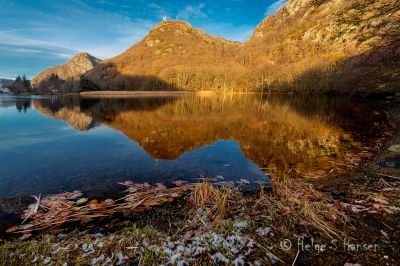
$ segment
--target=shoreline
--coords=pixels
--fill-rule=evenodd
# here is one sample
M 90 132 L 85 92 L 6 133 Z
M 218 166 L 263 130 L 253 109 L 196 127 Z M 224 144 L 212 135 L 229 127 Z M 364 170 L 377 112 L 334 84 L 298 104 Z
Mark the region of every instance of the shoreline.
M 56 93 L 44 94 L 28 93 L 22 94 L 0 93 L 0 95 L 5 95 L 18 97 L 19 96 L 25 97 L 32 96 L 46 97 L 57 96 L 79 96 L 83 98 L 131 98 L 140 97 L 144 98 L 159 97 L 181 97 L 194 95 L 197 96 L 204 96 L 206 97 L 216 95 L 258 95 L 262 96 L 289 95 L 291 96 L 296 95 L 322 95 L 338 97 L 357 97 L 381 100 L 389 97 L 400 97 L 400 93 L 396 92 L 373 92 L 366 94 L 361 92 L 351 93 L 339 91 L 309 92 L 282 92 L 272 91 L 263 93 L 254 91 L 255 92 L 226 91 L 175 91 L 122 91 L 108 90 L 106 91 L 85 91 L 73 93 Z
M 101 97 L 108 98 L 131 97 L 180 97 L 187 96 L 195 94 L 194 93 L 186 91 L 89 91 L 85 92 L 81 92 L 78 94 L 82 97 L 87 98 L 103 98 Z

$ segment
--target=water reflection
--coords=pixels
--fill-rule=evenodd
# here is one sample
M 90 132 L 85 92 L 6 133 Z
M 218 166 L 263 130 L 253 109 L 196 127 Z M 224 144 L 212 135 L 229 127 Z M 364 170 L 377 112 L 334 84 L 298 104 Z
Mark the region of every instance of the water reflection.
M 210 96 L 192 96 L 180 98 L 156 98 L 90 99 L 69 96 L 40 98 L 20 101 L 13 99 L 17 109 L 28 113 L 12 112 L 4 99 L 0 99 L 0 113 L 6 119 L 0 119 L 0 181 L 2 185 L 0 196 L 33 193 L 51 193 L 67 190 L 91 188 L 96 189 L 102 187 L 108 189 L 119 180 L 131 179 L 136 181 L 165 182 L 178 179 L 195 179 L 201 176 L 222 176 L 228 181 L 243 178 L 256 182 L 265 177 L 259 168 L 275 175 L 283 175 L 290 171 L 306 177 L 318 177 L 338 173 L 355 164 L 362 158 L 369 155 L 380 134 L 386 130 L 388 117 L 378 104 L 350 98 L 333 98 L 322 96 L 276 96 L 262 97 L 255 95 L 214 95 Z M 29 110 L 31 104 L 34 110 Z
M 30 99 L 18 98 L 16 99 L 15 100 L 15 105 L 18 112 L 22 112 L 26 113 L 29 108 L 31 108 L 31 103 Z
M 211 144 L 218 140 L 232 140 L 237 141 L 245 155 L 260 166 L 280 174 L 292 169 L 307 175 L 315 175 L 319 172 L 338 168 L 345 163 L 351 163 L 368 150 L 363 142 L 382 131 L 388 118 L 385 112 L 376 111 L 371 104 L 349 98 L 331 98 L 323 96 L 271 96 L 263 98 L 246 95 L 231 95 L 215 96 L 204 97 L 120 99 L 99 99 L 59 98 L 48 100 L 34 101 L 34 106 L 43 113 L 66 121 L 73 127 L 79 130 L 87 130 L 95 125 L 106 125 L 123 133 L 142 147 L 148 154 L 157 159 L 175 160 L 185 153 Z

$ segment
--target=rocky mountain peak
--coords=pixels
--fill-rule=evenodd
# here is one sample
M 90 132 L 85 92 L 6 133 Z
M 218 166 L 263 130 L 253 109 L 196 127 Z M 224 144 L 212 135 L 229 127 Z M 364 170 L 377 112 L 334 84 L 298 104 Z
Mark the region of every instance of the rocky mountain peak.
M 32 79 L 32 87 L 48 87 L 47 81 L 52 78 L 56 76 L 59 81 L 75 81 L 79 80 L 81 76 L 92 69 L 102 61 L 87 53 L 82 52 L 78 54 L 69 60 L 63 65 L 58 66 L 49 68 L 39 73 L 36 77 Z
M 163 21 L 156 25 L 150 32 L 150 34 L 160 32 L 167 32 L 184 33 L 188 31 L 193 29 L 193 26 L 189 23 L 185 21 L 171 20 L 169 21 Z
M 150 48 L 151 52 L 157 56 L 161 55 L 189 53 L 189 50 L 198 45 L 228 46 L 239 46 L 239 42 L 232 42 L 219 37 L 213 36 L 208 34 L 202 29 L 195 29 L 189 22 L 173 20 L 174 21 L 163 21 L 156 25 L 143 40 L 143 41 L 132 47 L 127 51 L 137 51 L 138 47 Z
M 90 70 L 96 65 L 101 62 L 101 60 L 87 53 L 83 52 L 78 54 L 69 60 L 64 66 L 68 66 L 76 71 L 81 72 L 83 71 L 86 72 Z

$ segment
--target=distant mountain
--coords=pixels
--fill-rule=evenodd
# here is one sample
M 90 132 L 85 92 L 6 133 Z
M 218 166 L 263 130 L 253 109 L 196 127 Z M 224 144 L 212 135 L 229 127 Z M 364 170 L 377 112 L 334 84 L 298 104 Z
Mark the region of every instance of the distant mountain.
M 79 91 L 79 82 L 82 75 L 90 70 L 95 66 L 101 62 L 101 60 L 94 57 L 87 53 L 79 53 L 79 54 L 70 59 L 66 64 L 59 66 L 49 68 L 40 73 L 34 78 L 33 78 L 31 83 L 33 88 L 40 91 L 67 92 Z
M 14 81 L 15 80 L 4 78 L 0 78 L 0 89 L 4 89 L 9 87 Z

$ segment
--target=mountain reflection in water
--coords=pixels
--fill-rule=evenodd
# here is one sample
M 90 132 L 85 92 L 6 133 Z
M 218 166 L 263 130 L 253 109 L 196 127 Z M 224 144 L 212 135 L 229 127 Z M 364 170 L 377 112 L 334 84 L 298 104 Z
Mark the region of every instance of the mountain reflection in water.
M 41 153 L 25 147 L 29 156 L 35 156 L 44 166 L 40 171 L 31 165 L 25 166 L 27 171 L 7 171 L 12 177 L 21 179 L 30 172 L 44 187 L 36 185 L 35 191 L 57 192 L 48 185 L 62 189 L 78 189 L 102 185 L 119 180 L 132 179 L 137 181 L 162 182 L 179 179 L 194 180 L 201 176 L 224 176 L 226 181 L 244 178 L 256 182 L 260 179 L 266 180 L 259 168 L 266 170 L 271 174 L 280 175 L 293 171 L 304 177 L 318 177 L 339 172 L 356 163 L 362 158 L 369 155 L 379 133 L 385 131 L 388 115 L 373 103 L 349 98 L 330 98 L 323 96 L 276 96 L 262 97 L 258 95 L 213 95 L 209 96 L 192 96 L 180 98 L 147 98 L 97 99 L 66 96 L 37 99 L 32 100 L 32 107 L 43 115 L 65 121 L 74 129 L 76 135 L 66 137 L 52 143 L 45 143 L 35 149 L 44 149 Z M 35 192 L 29 190 L 11 188 L 12 193 Z M 44 169 L 51 171 L 60 178 L 53 177 L 48 173 L 43 173 Z M 129 143 L 118 132 L 129 138 Z M 52 150 L 47 149 L 49 145 L 53 145 Z M 22 163 L 27 158 L 19 158 Z M 8 183 L 10 187 L 16 182 Z M 8 194 L 1 190 L 0 194 Z M 0 141 L 0 156 L 2 151 Z

